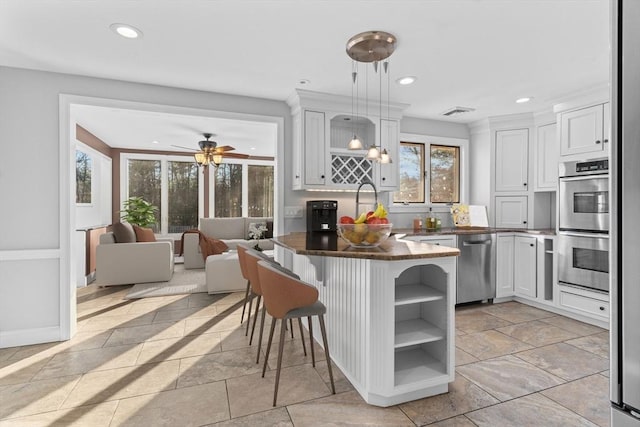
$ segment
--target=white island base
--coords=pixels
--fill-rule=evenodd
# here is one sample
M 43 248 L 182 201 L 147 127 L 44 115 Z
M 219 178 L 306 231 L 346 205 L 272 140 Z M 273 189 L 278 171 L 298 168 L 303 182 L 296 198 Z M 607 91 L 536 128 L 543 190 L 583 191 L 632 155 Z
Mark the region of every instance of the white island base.
M 279 260 L 303 279 L 319 289 L 319 299 L 327 306 L 326 323 L 330 353 L 332 359 L 368 404 L 384 407 L 447 392 L 449 383 L 454 380 L 454 344 L 455 332 L 454 317 L 456 260 L 454 256 L 399 260 L 379 260 L 297 254 L 293 251 L 276 246 Z M 314 333 L 321 329 L 314 324 Z M 322 342 L 321 337 L 316 335 L 316 341 Z

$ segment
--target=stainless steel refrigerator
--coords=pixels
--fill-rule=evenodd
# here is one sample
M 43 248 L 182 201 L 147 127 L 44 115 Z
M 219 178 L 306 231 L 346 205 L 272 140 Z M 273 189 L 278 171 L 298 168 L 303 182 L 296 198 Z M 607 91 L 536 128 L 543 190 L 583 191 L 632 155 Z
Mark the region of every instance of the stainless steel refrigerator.
M 612 89 L 611 199 L 611 215 L 610 286 L 611 308 L 610 331 L 611 353 L 610 391 L 612 404 L 612 427 L 640 427 L 640 421 L 640 0 L 612 0 Z

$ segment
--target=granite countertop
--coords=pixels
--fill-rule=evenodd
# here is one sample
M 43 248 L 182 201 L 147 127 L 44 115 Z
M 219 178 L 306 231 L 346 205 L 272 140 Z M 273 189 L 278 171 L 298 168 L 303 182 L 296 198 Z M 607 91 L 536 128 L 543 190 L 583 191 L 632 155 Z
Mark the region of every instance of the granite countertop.
M 512 229 L 483 227 L 463 227 L 457 228 L 443 228 L 439 230 L 429 230 L 423 229 L 416 233 L 412 228 L 400 229 L 393 228 L 393 232 L 397 234 L 402 234 L 408 236 L 426 236 L 449 235 L 477 234 L 490 233 L 523 233 L 537 235 L 550 235 L 552 236 L 556 234 L 555 229 Z
M 353 248 L 332 232 L 322 233 L 295 232 L 282 236 L 277 236 L 272 239 L 274 243 L 290 250 L 297 254 L 306 255 L 352 258 L 380 260 L 389 261 L 458 256 L 460 252 L 457 248 L 452 248 L 425 243 L 402 240 L 396 240 L 395 236 L 391 236 L 379 246 L 374 248 Z

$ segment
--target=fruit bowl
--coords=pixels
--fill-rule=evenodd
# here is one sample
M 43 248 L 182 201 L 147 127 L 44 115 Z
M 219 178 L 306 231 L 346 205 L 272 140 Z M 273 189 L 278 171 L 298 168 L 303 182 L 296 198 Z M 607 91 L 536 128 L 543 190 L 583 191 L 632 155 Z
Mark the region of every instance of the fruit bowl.
M 382 224 L 368 224 L 364 223 L 358 224 L 349 224 L 339 223 L 337 225 L 338 233 L 342 239 L 353 247 L 360 248 L 368 248 L 377 247 L 387 239 L 391 233 L 392 227 L 392 223 Z

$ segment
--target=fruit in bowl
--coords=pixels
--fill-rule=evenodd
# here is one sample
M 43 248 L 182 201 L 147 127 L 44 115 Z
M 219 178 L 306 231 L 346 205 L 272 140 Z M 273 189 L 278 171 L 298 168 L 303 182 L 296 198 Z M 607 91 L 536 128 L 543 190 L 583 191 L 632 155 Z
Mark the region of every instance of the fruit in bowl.
M 392 225 L 387 218 L 387 213 L 383 205 L 379 202 L 377 210 L 363 213 L 356 219 L 344 216 L 340 218 L 340 222 L 337 225 L 338 232 L 342 239 L 354 247 L 365 248 L 369 248 L 378 246 L 388 238 L 391 232 Z

